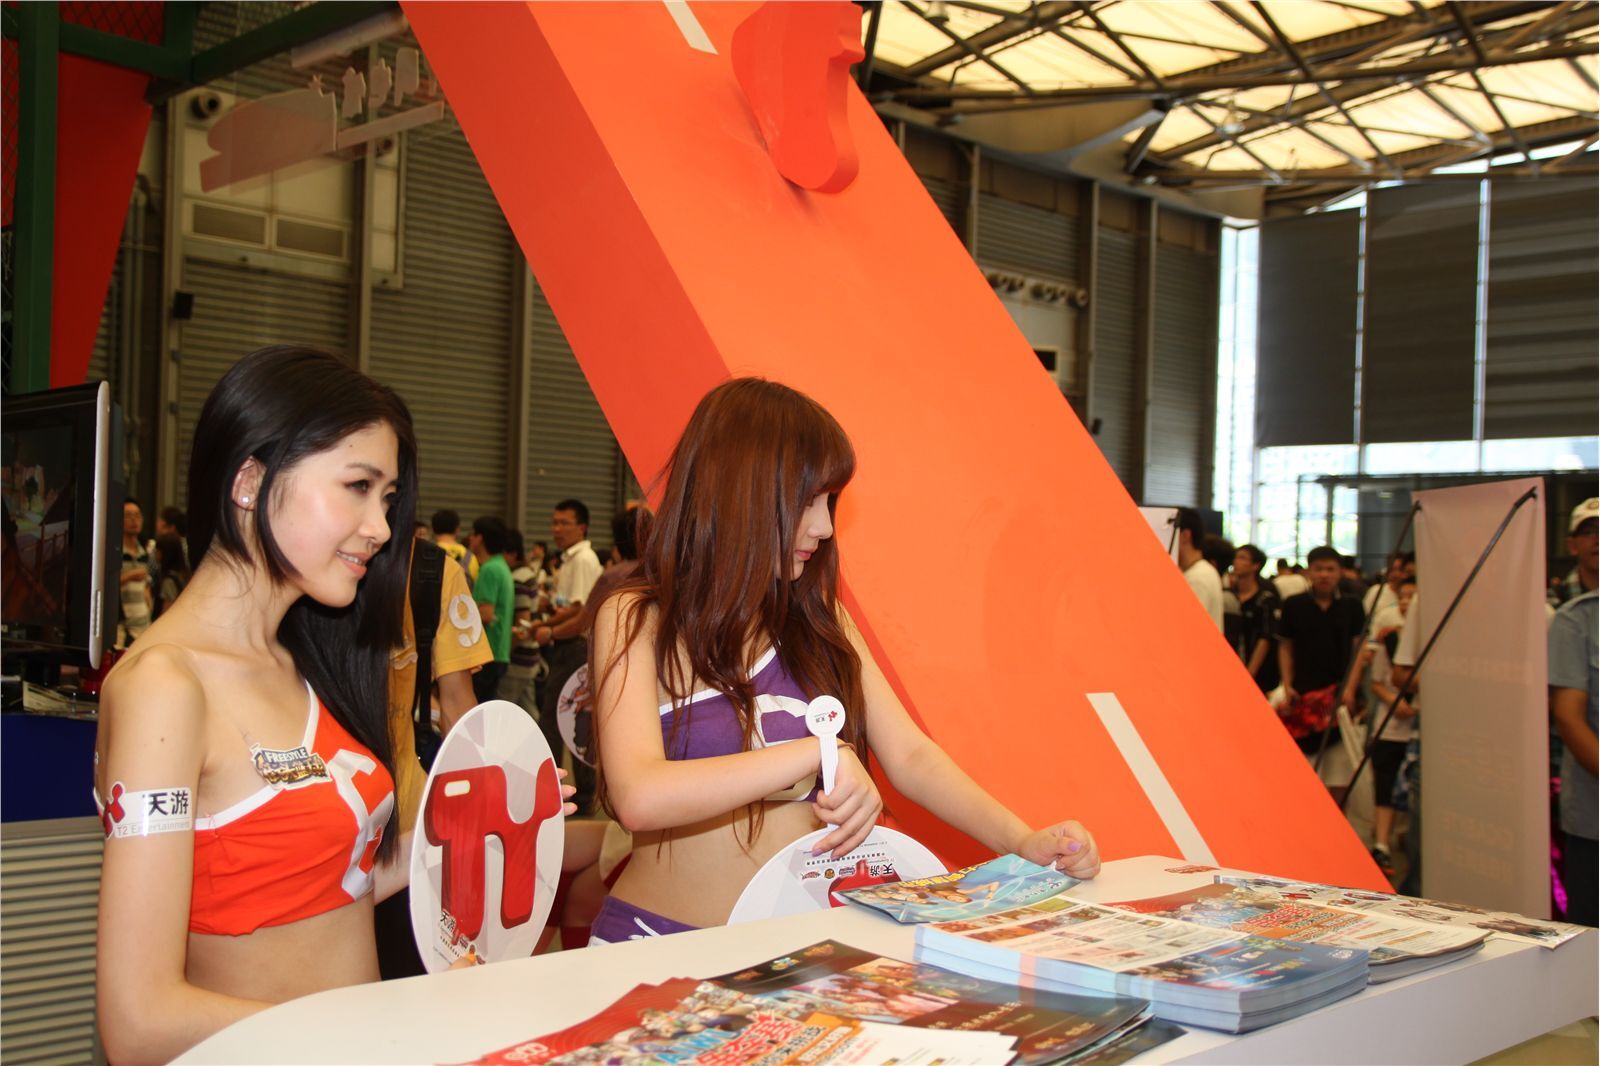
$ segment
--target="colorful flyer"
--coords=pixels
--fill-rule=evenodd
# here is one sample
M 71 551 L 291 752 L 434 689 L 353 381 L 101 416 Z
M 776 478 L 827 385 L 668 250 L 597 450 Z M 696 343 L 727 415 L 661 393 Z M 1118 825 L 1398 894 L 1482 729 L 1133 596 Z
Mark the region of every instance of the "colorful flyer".
M 486 963 L 527 956 L 535 949 L 555 895 L 563 855 L 563 804 L 556 766 L 542 733 L 523 709 L 508 701 L 489 701 L 468 712 L 444 740 L 425 786 L 412 841 L 410 895 L 413 930 L 421 958 L 430 972 L 443 971 L 470 952 Z
M 1000 912 L 1048 898 L 1080 883 L 1077 879 L 1046 866 L 1040 866 L 1011 853 L 981 864 L 944 874 L 889 884 L 854 887 L 841 893 L 850 901 L 883 912 L 903 924 L 956 920 Z
M 830 826 L 810 833 L 779 851 L 752 877 L 729 917 L 731 924 L 846 905 L 840 893 L 855 888 L 941 874 L 947 869 L 932 852 L 906 834 L 878 825 L 861 845 L 843 857 L 834 860 L 828 854 L 812 855 L 812 849 L 834 829 Z

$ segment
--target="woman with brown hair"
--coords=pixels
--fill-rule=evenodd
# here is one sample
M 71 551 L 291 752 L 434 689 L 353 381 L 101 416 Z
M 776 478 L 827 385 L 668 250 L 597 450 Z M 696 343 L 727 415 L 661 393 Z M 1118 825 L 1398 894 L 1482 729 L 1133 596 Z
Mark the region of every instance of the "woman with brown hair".
M 591 652 L 596 688 L 597 742 L 606 806 L 635 837 L 634 854 L 594 923 L 595 940 L 606 941 L 723 924 L 746 883 L 782 847 L 825 824 L 835 827 L 816 847 L 840 857 L 864 841 L 883 806 L 866 766 L 868 747 L 899 792 L 997 852 L 1013 852 L 1079 877 L 1092 877 L 1100 867 L 1093 836 L 1072 820 L 1034 831 L 980 787 L 913 723 L 838 600 L 839 564 L 832 523 L 837 496 L 854 474 L 855 454 L 843 429 L 821 406 L 791 388 L 759 379 L 735 379 L 711 391 L 697 407 L 664 470 L 664 494 L 637 570 L 599 609 Z M 816 781 L 822 750 L 809 737 L 802 712 L 809 698 L 836 696 L 846 709 L 834 789 L 823 793 Z

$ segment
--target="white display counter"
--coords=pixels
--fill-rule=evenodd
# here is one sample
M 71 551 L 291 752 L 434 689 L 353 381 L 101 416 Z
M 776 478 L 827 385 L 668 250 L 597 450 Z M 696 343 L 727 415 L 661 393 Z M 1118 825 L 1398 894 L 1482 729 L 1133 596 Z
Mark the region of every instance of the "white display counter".
M 552 954 L 468 970 L 328 991 L 277 1006 L 218 1033 L 177 1060 L 181 1063 L 459 1063 L 571 1024 L 597 1012 L 638 983 L 722 974 L 830 938 L 871 952 L 911 960 L 913 928 L 855 907 Z M 1600 936 L 1591 931 L 1554 950 L 1493 938 L 1470 958 L 1414 976 L 1385 983 L 1291 1022 L 1238 1036 L 1197 1030 L 1147 1053 L 1137 1063 L 1366 1063 L 1470 1061 L 1595 1014 L 1600 1000 Z M 1208 882 L 1213 874 L 1165 874 L 1182 860 L 1147 857 L 1107 863 L 1100 877 L 1073 890 L 1075 896 L 1108 901 L 1150 896 Z

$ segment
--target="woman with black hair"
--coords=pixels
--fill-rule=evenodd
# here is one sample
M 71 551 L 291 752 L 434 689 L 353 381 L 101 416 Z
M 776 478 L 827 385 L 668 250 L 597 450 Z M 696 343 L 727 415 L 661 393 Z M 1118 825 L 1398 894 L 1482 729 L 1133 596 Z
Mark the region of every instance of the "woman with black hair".
M 416 498 L 416 448 L 409 411 L 398 395 L 328 355 L 301 347 L 270 347 L 248 355 L 226 373 L 206 401 L 196 425 L 188 493 L 194 573 L 181 598 L 153 624 L 104 682 L 94 780 L 106 831 L 97 943 L 98 1020 L 109 1059 L 119 1063 L 169 1059 L 236 1020 L 289 998 L 378 978 L 372 904 L 404 884 L 406 847 L 397 839 L 387 698 L 389 654 L 400 638 L 409 553 L 386 549 L 394 529 L 411 530 Z

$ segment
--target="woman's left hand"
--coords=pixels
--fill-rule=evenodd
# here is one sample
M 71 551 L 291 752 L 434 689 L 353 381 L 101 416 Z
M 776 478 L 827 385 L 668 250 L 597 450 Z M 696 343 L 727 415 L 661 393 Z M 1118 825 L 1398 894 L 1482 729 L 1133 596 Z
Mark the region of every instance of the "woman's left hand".
M 813 812 L 819 820 L 836 828 L 814 846 L 813 855 L 828 851 L 831 858 L 839 858 L 858 847 L 870 833 L 882 809 L 882 799 L 867 769 L 848 745 L 840 745 L 838 749 L 839 760 L 833 793 L 819 793 L 813 804 Z
M 1024 858 L 1039 865 L 1052 865 L 1068 875 L 1081 880 L 1092 878 L 1099 872 L 1101 864 L 1098 848 L 1092 835 L 1078 821 L 1068 820 L 1035 831 L 1024 838 L 1016 851 Z
M 572 816 L 578 811 L 575 803 L 567 802 L 577 791 L 575 786 L 563 783 L 561 787 L 561 794 L 563 801 L 562 816 Z M 568 775 L 568 771 L 562 768 L 557 769 L 558 778 L 564 782 Z

